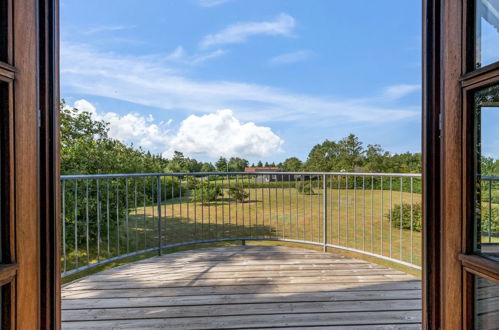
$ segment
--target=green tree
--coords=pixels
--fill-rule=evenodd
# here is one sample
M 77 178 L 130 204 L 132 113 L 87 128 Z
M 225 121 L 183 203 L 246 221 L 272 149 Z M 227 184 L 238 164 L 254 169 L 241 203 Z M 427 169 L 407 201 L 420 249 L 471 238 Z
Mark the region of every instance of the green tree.
M 87 174 L 110 173 L 128 173 L 161 172 L 169 165 L 169 161 L 158 155 L 154 155 L 132 145 L 128 146 L 119 141 L 108 136 L 109 124 L 92 118 L 92 114 L 69 106 L 62 99 L 60 111 L 61 135 L 61 174 Z
M 235 199 L 235 200 L 240 202 L 243 203 L 245 199 L 246 199 L 249 197 L 249 193 L 245 191 L 243 187 L 239 186 L 234 186 L 229 188 L 228 193 L 230 198 Z
M 480 171 L 482 175 L 496 176 L 499 175 L 499 160 L 495 160 L 494 158 L 490 157 L 482 156 L 481 158 Z
M 301 160 L 300 160 L 296 157 L 289 157 L 291 158 L 287 158 L 282 164 L 282 169 L 289 172 L 294 172 L 301 171 L 303 167 L 303 164 Z
M 231 157 L 228 163 L 229 171 L 236 172 L 242 172 L 246 169 L 245 168 L 249 166 L 249 164 L 248 160 L 237 157 Z
M 168 170 L 171 172 L 176 173 L 189 172 L 189 162 L 182 152 L 176 151 L 174 151 L 174 154 L 168 166 Z
M 202 181 L 197 184 L 195 189 L 192 192 L 192 200 L 195 202 L 199 202 L 203 203 L 207 202 L 214 201 L 220 196 L 222 196 L 222 191 L 221 186 L 210 183 L 206 181 Z
M 363 156 L 364 152 L 363 150 L 362 143 L 355 134 L 350 134 L 350 135 L 342 139 L 338 142 L 339 152 L 339 156 L 338 158 L 341 169 L 350 172 L 354 171 L 356 167 L 363 165 Z
M 178 151 L 174 151 L 173 157 L 170 161 L 168 167 L 168 171 L 175 173 L 184 173 L 199 172 L 201 171 L 202 163 L 198 162 L 197 160 L 186 157 L 183 153 Z
M 341 169 L 338 161 L 340 156 L 340 148 L 336 142 L 327 140 L 322 143 L 323 144 L 318 144 L 313 147 L 308 156 L 305 166 L 308 171 L 328 172 L 333 171 L 338 171 Z
M 216 171 L 215 166 L 214 166 L 209 162 L 207 162 L 202 164 L 200 172 L 214 172 Z
M 103 121 L 95 120 L 90 113 L 68 106 L 62 99 L 60 112 L 61 132 L 61 174 L 94 174 L 163 172 L 170 163 L 161 156 L 152 154 L 132 145 L 128 146 L 121 142 L 108 136 L 109 124 Z M 128 211 L 123 194 L 127 186 L 130 190 L 137 185 L 139 189 L 134 190 L 137 199 L 143 201 L 148 205 L 155 202 L 155 184 L 148 178 L 134 179 L 97 180 L 65 181 L 66 192 L 64 197 L 66 204 L 74 210 L 66 215 L 65 222 L 74 226 L 76 217 L 83 219 L 86 215 L 91 219 L 97 219 L 97 185 L 100 184 L 101 189 L 109 188 L 109 217 L 113 219 L 118 218 L 123 218 Z M 166 199 L 177 197 L 179 193 L 180 187 L 177 179 L 164 178 L 163 182 L 170 188 L 161 196 Z M 88 236 L 92 239 L 96 239 L 98 230 L 96 221 L 91 221 L 88 225 Z M 80 235 L 75 239 L 74 232 L 68 230 L 66 239 L 71 242 L 83 243 L 85 235 Z M 79 222 L 80 227 L 83 222 Z
M 315 145 L 311 150 L 304 165 L 305 170 L 310 171 L 322 171 L 327 172 L 348 171 L 348 172 L 356 170 L 360 167 L 371 172 L 386 172 L 417 173 L 421 173 L 421 153 L 412 153 L 392 154 L 382 149 L 381 145 L 368 145 L 365 150 L 362 143 L 355 135 L 351 134 L 337 142 L 326 140 L 323 143 Z
M 365 155 L 366 159 L 365 164 L 366 170 L 370 172 L 386 172 L 388 164 L 386 160 L 390 156 L 388 152 L 384 151 L 382 147 L 378 144 L 372 145 L 370 143 L 365 151 Z
M 228 163 L 226 158 L 222 157 L 221 156 L 215 164 L 216 169 L 220 172 L 224 172 L 228 171 Z
M 414 203 L 413 205 L 406 203 L 401 204 L 397 204 L 393 206 L 393 210 L 385 213 L 385 218 L 389 221 L 391 220 L 393 227 L 398 228 L 408 229 L 408 230 L 412 229 L 419 232 L 422 230 L 422 208 L 420 203 Z

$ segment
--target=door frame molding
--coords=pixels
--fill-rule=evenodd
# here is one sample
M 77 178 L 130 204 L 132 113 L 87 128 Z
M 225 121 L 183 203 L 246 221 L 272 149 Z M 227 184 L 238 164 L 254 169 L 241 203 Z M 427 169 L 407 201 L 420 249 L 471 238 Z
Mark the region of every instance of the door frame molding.
M 441 13 L 440 24 L 441 28 L 440 47 L 441 51 L 440 60 L 440 68 L 441 72 L 440 83 L 441 92 L 440 99 L 441 121 L 441 198 L 440 267 L 440 271 L 441 327 L 445 329 L 461 329 L 463 324 L 463 306 L 462 302 L 463 290 L 463 277 L 462 266 L 458 256 L 463 252 L 463 225 L 462 221 L 464 212 L 463 197 L 464 182 L 463 171 L 463 142 L 462 129 L 463 125 L 462 104 L 462 93 L 460 79 L 464 72 L 466 62 L 463 57 L 466 53 L 463 46 L 465 31 L 463 31 L 464 9 L 467 0 L 441 0 Z
M 61 327 L 60 278 L 60 183 L 60 157 L 59 100 L 60 96 L 59 91 L 59 0 L 38 0 L 38 18 L 39 75 L 38 79 L 39 89 L 40 124 L 39 135 L 39 179 L 40 191 L 39 195 L 40 211 L 40 300 L 40 326 L 44 329 L 57 329 Z
M 463 234 L 465 230 L 462 220 L 465 210 L 463 203 L 464 191 L 464 159 L 462 97 L 461 79 L 466 69 L 466 50 L 464 46 L 470 40 L 464 29 L 465 16 L 469 14 L 465 10 L 471 0 L 424 0 L 423 22 L 423 147 L 424 225 L 423 280 L 423 329 L 462 329 L 465 319 L 462 314 L 467 311 L 463 303 L 463 293 L 470 288 L 463 288 L 463 269 L 459 256 L 464 250 Z
M 487 274 L 478 269 L 485 263 L 471 255 L 472 227 L 472 200 L 470 195 L 474 193 L 471 178 L 474 174 L 470 172 L 474 163 L 469 159 L 472 153 L 470 142 L 473 138 L 470 126 L 470 92 L 478 87 L 488 84 L 499 76 L 499 62 L 475 70 L 474 57 L 471 52 L 474 48 L 474 0 L 425 0 L 424 8 L 423 97 L 423 155 L 424 215 L 425 223 L 423 235 L 424 239 L 423 276 L 423 321 L 425 329 L 470 329 L 473 325 L 473 317 L 471 274 L 477 272 L 482 276 Z
M 423 0 L 422 20 L 423 34 L 422 60 L 423 64 L 422 80 L 423 84 L 422 103 L 423 107 L 422 118 L 422 143 L 423 213 L 424 224 L 423 229 L 422 290 L 423 329 L 439 328 L 441 313 L 441 302 L 439 296 L 435 293 L 439 291 L 440 285 L 441 254 L 440 243 L 440 218 L 441 212 L 440 189 L 441 185 L 440 180 L 441 169 L 440 158 L 441 151 L 440 138 L 440 123 L 441 71 L 441 39 L 441 26 L 440 22 L 441 12 L 441 0 Z

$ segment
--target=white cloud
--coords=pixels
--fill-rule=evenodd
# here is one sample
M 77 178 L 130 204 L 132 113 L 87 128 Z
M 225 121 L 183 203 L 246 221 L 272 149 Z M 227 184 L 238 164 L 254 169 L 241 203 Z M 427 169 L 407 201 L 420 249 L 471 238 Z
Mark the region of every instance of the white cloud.
M 74 102 L 73 107 L 77 109 L 79 113 L 87 112 L 90 113 L 93 118 L 96 118 L 97 114 L 96 107 L 91 103 L 84 99 L 81 99 Z
M 104 32 L 112 32 L 124 30 L 134 28 L 134 26 L 116 25 L 97 25 L 99 26 L 94 26 L 89 28 L 82 31 L 83 34 L 94 34 Z
M 182 46 L 178 46 L 173 52 L 169 54 L 165 57 L 167 60 L 174 61 L 179 61 L 185 58 L 186 57 L 186 53 L 183 47 Z
M 190 155 L 196 155 L 200 154 L 209 156 L 213 158 L 220 156 L 260 157 L 264 157 L 272 155 L 276 153 L 282 152 L 281 147 L 284 141 L 278 136 L 268 127 L 258 126 L 254 122 L 241 123 L 234 115 L 233 110 L 220 110 L 215 113 L 201 116 L 191 115 L 182 122 L 178 131 L 170 142 L 170 151 L 177 150 L 184 152 Z
M 281 13 L 273 21 L 235 23 L 237 24 L 230 25 L 221 31 L 215 34 L 211 34 L 204 37 L 200 44 L 201 47 L 205 48 L 210 47 L 215 45 L 237 43 L 244 43 L 249 37 L 259 35 L 282 36 L 288 37 L 292 36 L 292 32 L 295 26 L 295 21 L 293 17 L 285 13 Z
M 162 153 L 166 156 L 171 156 L 176 149 L 188 155 L 202 155 L 214 158 L 221 156 L 231 157 L 235 156 L 244 157 L 265 157 L 282 151 L 281 146 L 285 142 L 268 127 L 259 126 L 252 122 L 242 123 L 236 118 L 231 110 L 220 110 L 214 113 L 201 116 L 191 115 L 181 122 L 180 127 L 176 133 L 167 128 L 173 122 L 170 118 L 169 122 L 157 124 L 151 114 L 144 116 L 134 112 L 122 115 L 112 112 L 99 112 L 92 103 L 84 99 L 79 99 L 72 105 L 81 112 L 89 112 L 94 120 L 102 120 L 109 123 L 109 136 L 127 144 L 131 143 L 157 153 Z
M 94 120 L 102 120 L 109 123 L 109 136 L 119 140 L 127 144 L 132 143 L 137 146 L 139 146 L 151 151 L 159 153 L 164 151 L 169 141 L 168 135 L 169 131 L 164 125 L 154 123 L 155 121 L 152 115 L 143 116 L 137 113 L 129 113 L 121 116 L 114 112 L 98 112 L 94 105 L 85 99 L 81 99 L 74 102 L 74 107 L 81 111 L 90 112 Z
M 229 2 L 233 0 L 198 0 L 198 4 L 203 7 L 213 7 L 221 5 Z
M 61 50 L 61 81 L 67 92 L 107 97 L 172 111 L 184 111 L 190 113 L 211 113 L 217 109 L 231 108 L 239 120 L 259 122 L 278 121 L 326 122 L 331 126 L 356 122 L 378 123 L 419 117 L 420 109 L 413 107 L 393 107 L 376 105 L 376 102 L 385 101 L 371 98 L 345 99 L 326 98 L 291 92 L 270 86 L 229 81 L 197 80 L 188 77 L 177 69 L 170 66 L 164 55 L 134 56 L 125 56 L 117 53 L 101 52 L 87 46 L 63 43 Z M 395 94 L 393 88 L 390 93 Z
M 194 64 L 199 64 L 211 59 L 217 58 L 226 54 L 228 52 L 227 51 L 219 49 L 210 53 L 206 54 L 197 55 L 193 58 L 192 59 L 191 63 Z
M 290 64 L 298 62 L 303 61 L 311 57 L 314 54 L 310 51 L 302 50 L 300 51 L 292 52 L 279 55 L 274 57 L 270 59 L 270 63 L 275 65 L 279 65 Z
M 228 52 L 220 49 L 204 54 L 188 55 L 184 48 L 182 46 L 178 46 L 172 53 L 168 54 L 165 58 L 167 61 L 184 64 L 189 65 L 196 65 L 201 64 L 209 60 L 217 58 L 226 54 Z
M 418 91 L 422 88 L 419 84 L 400 84 L 402 85 L 397 85 L 389 86 L 389 87 L 385 89 L 384 96 L 385 97 L 392 100 L 401 98 Z

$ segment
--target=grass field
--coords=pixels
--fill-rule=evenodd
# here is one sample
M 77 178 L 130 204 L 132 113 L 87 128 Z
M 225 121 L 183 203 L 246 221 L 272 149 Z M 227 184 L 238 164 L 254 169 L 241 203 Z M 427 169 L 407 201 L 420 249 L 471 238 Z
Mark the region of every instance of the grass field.
M 324 223 L 324 197 L 322 189 L 314 187 L 314 195 L 300 194 L 293 183 L 286 183 L 279 188 L 263 188 L 245 189 L 249 194 L 249 198 L 243 203 L 230 199 L 226 188 L 216 202 L 194 203 L 188 194 L 178 198 L 171 199 L 161 205 L 161 239 L 163 245 L 200 240 L 243 237 L 266 238 L 282 238 L 318 242 L 323 243 Z M 421 266 L 421 254 L 422 238 L 420 232 L 397 227 L 390 223 L 389 213 L 397 203 L 421 203 L 421 194 L 384 190 L 327 189 L 326 194 L 326 237 L 327 243 L 369 252 Z M 85 243 L 80 243 L 77 254 L 70 241 L 66 251 L 65 269 L 68 270 L 111 257 L 158 246 L 158 205 L 147 205 L 143 207 L 130 207 L 128 217 L 124 216 L 118 220 L 110 218 L 109 231 L 106 220 L 100 223 L 101 239 L 98 247 L 96 236 L 89 237 L 87 256 Z M 92 272 L 154 255 L 156 251 L 95 268 Z M 67 281 L 87 274 L 89 270 L 64 279 Z M 401 215 L 392 212 L 392 222 Z M 499 237 L 492 237 L 492 243 L 499 243 Z M 164 252 L 176 252 L 179 248 L 165 250 Z M 481 241 L 488 242 L 488 237 L 483 236 Z M 80 228 L 80 240 L 85 232 Z M 379 258 L 377 263 L 386 263 Z
M 229 199 L 226 191 L 217 201 L 205 203 L 194 203 L 189 196 L 172 199 L 161 205 L 161 236 L 162 244 L 169 244 L 200 240 L 239 237 L 272 238 L 282 238 L 322 242 L 324 226 L 323 190 L 315 187 L 312 195 L 301 194 L 289 183 L 285 183 L 283 188 L 266 188 L 246 189 L 250 196 L 244 203 Z M 326 193 L 326 238 L 328 243 L 375 253 L 420 265 L 421 261 L 421 233 L 395 227 L 390 224 L 389 213 L 391 207 L 401 203 L 420 202 L 421 195 L 395 191 L 328 189 Z M 110 222 L 108 239 L 106 222 L 101 223 L 101 240 L 98 252 L 96 237 L 89 237 L 89 248 L 88 263 L 118 255 L 157 246 L 158 232 L 158 214 L 157 205 L 129 209 L 128 219 L 120 219 L 119 223 L 115 220 Z M 66 262 L 66 269 L 76 268 L 76 252 L 68 247 Z M 87 262 L 86 245 L 79 246 L 78 255 L 79 267 Z M 392 214 L 393 220 L 400 214 Z
M 421 252 L 422 239 L 421 232 L 401 228 L 396 225 L 401 214 L 394 210 L 397 204 L 421 203 L 421 195 L 417 193 L 400 192 L 409 190 L 394 180 L 393 190 L 378 190 L 376 184 L 372 191 L 368 182 L 365 191 L 360 188 L 363 184 L 361 180 L 347 190 L 344 180 L 341 189 L 326 189 L 326 208 L 324 213 L 324 192 L 321 181 L 311 181 L 313 192 L 309 194 L 302 194 L 295 188 L 296 182 L 277 182 L 258 184 L 247 178 L 216 179 L 215 184 L 223 188 L 223 195 L 218 197 L 216 201 L 201 203 L 193 201 L 187 189 L 188 182 L 182 181 L 182 197 L 167 200 L 161 204 L 161 245 L 226 238 L 280 238 L 324 243 L 324 215 L 326 219 L 326 240 L 328 244 L 354 249 L 388 257 L 421 266 Z M 79 217 L 77 229 L 72 221 L 67 222 L 65 229 L 67 233 L 65 256 L 61 259 L 63 271 L 67 271 L 113 257 L 158 246 L 158 204 L 150 205 L 156 194 L 153 189 L 148 192 L 153 198 L 144 199 L 142 204 L 140 196 L 137 204 L 136 187 L 130 185 L 128 214 L 123 207 L 124 194 L 120 194 L 121 206 L 120 212 L 106 214 L 105 197 L 102 201 L 99 226 L 94 213 L 85 224 L 84 213 Z M 93 268 L 64 278 L 64 282 L 107 268 L 155 255 L 156 251 L 134 256 Z M 228 186 L 243 186 L 249 197 L 242 203 L 228 197 Z M 490 209 L 495 220 L 499 205 L 494 199 L 492 203 L 483 202 L 483 228 L 487 228 Z M 372 261 L 392 267 L 406 267 L 405 271 L 415 273 L 413 269 L 381 259 L 342 250 L 333 249 L 345 254 L 354 253 L 353 257 L 368 258 Z M 205 245 L 197 245 L 164 249 L 164 254 Z M 79 199 L 80 212 L 84 212 L 85 201 Z M 74 212 L 74 204 L 67 204 L 67 212 Z M 499 237 L 491 236 L 491 243 L 499 243 Z M 268 241 L 264 244 L 298 244 Z M 87 240 L 86 231 L 89 224 L 92 230 Z M 305 245 L 309 248 L 321 250 L 321 246 Z M 213 244 L 239 244 L 239 242 L 222 242 Z M 170 189 L 170 183 L 164 181 L 164 189 Z M 482 242 L 490 242 L 486 234 L 482 238 Z M 263 244 L 260 242 L 248 242 L 248 244 Z M 385 189 L 392 187 L 385 182 Z M 392 224 L 389 218 L 392 209 Z M 99 236 L 95 231 L 99 227 Z M 90 200 L 96 204 L 96 199 Z

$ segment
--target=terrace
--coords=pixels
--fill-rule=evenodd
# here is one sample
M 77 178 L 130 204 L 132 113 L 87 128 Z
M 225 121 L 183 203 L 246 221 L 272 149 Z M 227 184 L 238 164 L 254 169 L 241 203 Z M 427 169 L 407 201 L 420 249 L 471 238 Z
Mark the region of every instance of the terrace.
M 421 268 L 421 179 L 419 174 L 309 173 L 271 172 L 280 178 L 273 182 L 261 182 L 255 173 L 205 173 L 62 176 L 62 276 L 68 280 L 119 260 L 141 256 L 141 260 L 83 277 L 63 286 L 62 318 L 64 328 L 160 327 L 183 328 L 312 327 L 403 329 L 421 328 L 421 297 L 419 275 Z M 483 201 L 483 240 L 489 249 L 494 249 L 497 233 L 492 221 L 497 205 L 492 197 Z M 485 191 L 491 196 L 496 182 L 495 178 L 483 178 Z M 300 245 L 300 248 L 274 245 L 278 243 Z M 203 249 L 175 252 L 189 246 Z M 226 245 L 208 248 L 203 244 Z

